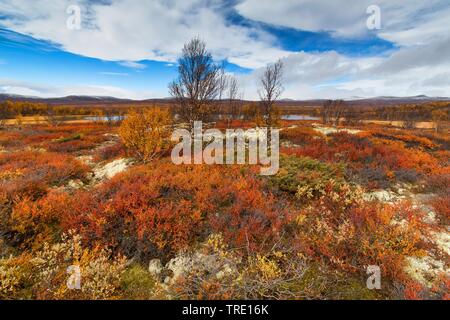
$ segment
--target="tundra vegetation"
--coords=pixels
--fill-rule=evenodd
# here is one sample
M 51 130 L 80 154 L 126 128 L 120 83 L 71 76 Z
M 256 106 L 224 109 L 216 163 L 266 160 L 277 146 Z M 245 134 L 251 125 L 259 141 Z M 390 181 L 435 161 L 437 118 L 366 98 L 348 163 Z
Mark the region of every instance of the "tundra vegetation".
M 310 121 L 281 121 L 281 168 L 274 177 L 259 176 L 259 167 L 246 165 L 172 165 L 165 129 L 171 122 L 149 127 L 154 131 L 139 132 L 147 118 L 133 111 L 121 125 L 111 126 L 106 123 L 12 125 L 0 130 L 0 294 L 2 299 L 157 299 L 172 298 L 205 299 L 261 298 L 272 299 L 409 299 L 448 298 L 448 241 L 443 243 L 434 235 L 448 235 L 450 169 L 448 132 L 414 129 L 391 129 L 377 125 L 359 125 L 357 134 L 341 131 L 325 135 Z M 133 158 L 130 165 L 114 176 L 99 181 L 94 178 L 98 169 L 128 158 Z M 367 265 L 379 265 L 382 271 L 382 290 L 366 289 Z M 67 266 L 78 265 L 81 269 L 81 290 L 67 290 Z M 437 271 L 409 269 L 410 260 L 425 261 L 429 258 L 441 264 Z M 141 111 L 146 114 L 168 119 L 167 114 L 158 109 Z M 230 125 L 226 119 L 215 126 L 224 130 Z M 385 192 L 390 198 L 367 196 Z M 240 120 L 246 126 L 255 126 L 255 122 Z M 419 272 L 428 272 L 424 277 L 418 276 Z
M 448 104 L 426 104 L 422 108 L 393 106 L 382 114 L 392 120 L 398 114 L 414 121 L 426 113 L 440 124 L 437 129 L 395 128 L 380 124 L 367 124 L 349 115 L 355 110 L 341 102 L 327 102 L 321 111 L 329 128 L 310 120 L 289 121 L 278 119 L 281 142 L 280 170 L 275 176 L 261 177 L 258 165 L 174 165 L 170 158 L 169 129 L 185 126 L 212 113 L 230 110 L 231 115 L 207 124 L 218 129 L 255 127 L 263 121 L 274 122 L 273 112 L 280 87 L 275 74 L 280 75 L 277 64 L 268 67 L 264 79 L 273 81 L 274 95 L 262 95 L 262 103 L 245 105 L 237 101 L 239 89 L 233 80 L 227 80 L 228 89 L 223 89 L 220 68 L 211 60 L 201 41 L 195 40 L 185 47 L 183 58 L 208 64 L 208 74 L 200 75 L 202 90 L 196 93 L 185 91 L 191 86 L 185 81 L 192 70 L 180 64 L 180 78 L 171 85 L 178 105 L 172 109 L 165 106 L 114 108 L 104 107 L 100 114 L 128 111 L 124 121 L 96 121 L 73 123 L 47 113 L 47 121 L 33 123 L 0 121 L 0 293 L 0 299 L 449 299 L 450 140 L 448 129 Z M 90 108 L 35 105 L 31 103 L 6 102 L 1 104 L 1 116 L 7 119 L 54 111 L 59 114 L 92 113 Z M 367 289 L 367 267 L 374 265 L 381 269 L 381 290 Z M 71 289 L 67 286 L 69 266 L 80 267 L 80 289 Z M 186 114 L 174 115 L 181 106 L 188 109 Z M 220 90 L 231 98 L 217 100 Z

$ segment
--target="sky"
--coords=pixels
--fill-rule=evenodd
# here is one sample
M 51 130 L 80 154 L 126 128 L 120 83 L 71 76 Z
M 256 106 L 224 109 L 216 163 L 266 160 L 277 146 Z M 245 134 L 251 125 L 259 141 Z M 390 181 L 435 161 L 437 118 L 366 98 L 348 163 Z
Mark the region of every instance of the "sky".
M 45 97 L 57 97 L 73 95 L 111 96 L 121 98 L 140 99 L 169 97 L 168 85 L 177 75 L 177 60 L 184 44 L 195 36 L 203 39 L 216 61 L 225 64 L 227 73 L 236 75 L 245 99 L 257 99 L 259 79 L 265 66 L 280 59 L 284 66 L 284 90 L 282 98 L 291 99 L 339 98 L 348 99 L 381 96 L 450 96 L 450 1 L 446 0 L 239 0 L 6 0 L 0 0 L 0 93 Z

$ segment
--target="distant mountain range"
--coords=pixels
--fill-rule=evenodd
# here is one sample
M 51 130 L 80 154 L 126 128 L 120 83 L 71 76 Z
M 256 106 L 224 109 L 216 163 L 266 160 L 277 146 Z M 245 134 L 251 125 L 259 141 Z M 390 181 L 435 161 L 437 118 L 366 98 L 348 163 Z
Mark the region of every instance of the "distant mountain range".
M 76 95 L 54 98 L 45 98 L 8 94 L 0 94 L 0 103 L 7 100 L 12 101 L 19 101 L 41 103 L 47 104 L 70 105 L 109 105 L 132 104 L 168 104 L 173 102 L 172 98 L 151 99 L 141 100 L 123 99 L 105 96 L 74 96 Z M 354 97 L 346 100 L 349 105 L 379 106 L 421 103 L 437 101 L 450 101 L 450 97 L 429 97 L 425 95 L 418 95 L 416 96 L 404 97 L 384 96 L 369 98 Z M 322 105 L 325 99 L 304 100 L 282 99 L 278 103 L 284 106 L 317 106 Z

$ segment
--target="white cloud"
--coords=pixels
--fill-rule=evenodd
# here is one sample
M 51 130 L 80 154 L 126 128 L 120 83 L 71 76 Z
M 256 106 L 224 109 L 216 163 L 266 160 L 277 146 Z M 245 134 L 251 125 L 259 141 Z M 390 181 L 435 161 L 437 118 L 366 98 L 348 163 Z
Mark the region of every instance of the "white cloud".
M 317 53 L 312 54 L 303 52 L 292 54 L 282 60 L 284 64 L 284 84 L 285 90 L 282 97 L 296 99 L 337 98 L 370 97 L 387 95 L 394 96 L 411 96 L 421 94 L 432 96 L 450 96 L 450 72 L 444 72 L 450 70 L 450 61 L 439 60 L 440 56 L 436 57 L 431 56 L 427 60 L 425 52 L 407 48 L 401 50 L 386 58 L 350 58 L 333 52 Z M 240 76 L 240 81 L 245 90 L 247 99 L 258 99 L 257 88 L 262 69 L 257 69 L 248 75 Z
M 350 37 L 366 35 L 369 31 L 366 24 L 368 17 L 367 8 L 372 5 L 376 5 L 380 8 L 381 16 L 381 29 L 378 33 L 383 37 L 392 41 L 404 43 L 412 38 L 427 36 L 448 33 L 447 23 L 443 23 L 448 20 L 449 6 L 447 0 L 418 0 L 414 1 L 402 0 L 335 0 L 331 1 L 323 0 L 285 0 L 281 1 L 261 0 L 244 0 L 235 7 L 241 16 L 261 22 L 303 30 L 317 32 L 326 31 L 338 36 Z M 417 33 L 417 29 L 423 30 Z
M 122 61 L 118 63 L 121 64 L 119 65 L 130 68 L 137 69 L 141 70 L 146 68 L 146 65 L 144 64 L 132 61 Z
M 151 91 L 150 90 L 142 91 L 129 90 L 114 86 L 94 85 L 55 86 L 45 85 L 22 81 L 18 81 L 9 79 L 0 79 L 0 93 L 4 93 L 31 96 L 36 96 L 45 98 L 56 97 L 63 97 L 73 95 L 100 96 L 108 96 L 126 99 L 132 99 L 141 100 L 149 98 L 157 98 L 165 95 L 165 92 Z
M 210 49 L 217 58 L 228 58 L 232 62 L 248 68 L 259 67 L 279 57 L 286 56 L 287 52 L 273 46 L 274 38 L 260 30 L 229 24 L 223 16 L 221 0 L 197 0 L 187 1 L 181 0 L 167 1 L 163 0 L 153 1 L 115 0 L 108 4 L 82 2 L 82 30 L 71 30 L 66 27 L 67 14 L 65 9 L 74 1 L 66 0 L 55 1 L 39 0 L 10 0 L 0 3 L 0 11 L 10 17 L 0 21 L 2 25 L 14 31 L 59 44 L 67 51 L 80 55 L 112 61 L 127 61 L 128 66 L 138 66 L 131 61 L 152 60 L 174 62 L 184 43 L 191 38 L 199 35 L 207 42 Z
M 387 55 L 371 58 L 347 57 L 333 52 L 321 53 L 302 53 L 292 54 L 283 60 L 285 64 L 286 84 L 285 97 L 302 99 L 315 98 L 365 96 L 392 95 L 396 96 L 420 94 L 450 96 L 449 75 L 450 65 L 450 40 L 448 24 L 450 13 L 450 6 L 447 1 L 441 0 L 398 1 L 386 0 L 375 1 L 369 0 L 336 0 L 332 2 L 316 0 L 290 0 L 273 2 L 268 0 L 244 0 L 237 7 L 238 12 L 247 18 L 271 24 L 316 32 L 326 31 L 337 37 L 363 37 L 369 32 L 366 27 L 366 8 L 375 3 L 381 7 L 382 30 L 375 31 L 378 37 L 393 42 L 398 48 Z M 256 82 L 260 71 L 256 70 L 243 82 L 247 84 Z M 253 98 L 257 97 L 254 83 L 248 91 Z
M 9 29 L 58 44 L 65 50 L 80 55 L 114 61 L 129 68 L 142 69 L 145 65 L 136 61 L 153 60 L 174 63 L 184 43 L 194 36 L 202 36 L 217 59 L 227 58 L 231 62 L 254 70 L 250 74 L 239 76 L 247 98 L 257 98 L 257 79 L 264 65 L 281 58 L 285 65 L 285 97 L 297 99 L 389 95 L 450 95 L 450 41 L 448 22 L 450 7 L 448 0 L 377 0 L 285 0 L 281 1 L 261 0 L 241 0 L 235 7 L 239 14 L 247 18 L 275 25 L 311 31 L 327 31 L 337 38 L 363 37 L 370 33 L 395 44 L 397 48 L 389 53 L 370 58 L 360 57 L 349 57 L 335 52 L 295 53 L 280 49 L 274 36 L 254 27 L 230 24 L 224 17 L 225 8 L 221 0 L 163 1 L 110 0 L 110 4 L 80 0 L 82 6 L 83 22 L 81 31 L 66 29 L 66 7 L 74 2 L 69 0 L 50 1 L 46 0 L 2 0 L 0 4 L 0 11 L 7 18 L 0 20 L 0 24 Z M 17 92 L 29 92 L 48 96 L 52 94 L 64 95 L 70 93 L 78 94 L 111 95 L 120 97 L 147 98 L 167 95 L 167 92 L 135 92 L 114 87 L 94 86 L 36 88 L 36 84 L 3 84 L 3 88 Z M 367 7 L 373 4 L 380 5 L 382 29 L 377 31 L 368 31 L 366 27 Z

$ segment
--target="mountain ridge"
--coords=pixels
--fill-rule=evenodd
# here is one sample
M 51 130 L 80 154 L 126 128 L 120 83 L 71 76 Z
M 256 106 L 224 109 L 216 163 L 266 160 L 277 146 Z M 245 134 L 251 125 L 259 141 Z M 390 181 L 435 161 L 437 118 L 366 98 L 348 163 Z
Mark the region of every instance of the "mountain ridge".
M 162 104 L 173 103 L 175 100 L 169 97 L 163 98 L 156 98 L 139 100 L 119 98 L 108 96 L 97 96 L 71 95 L 63 97 L 58 97 L 44 98 L 33 96 L 28 96 L 4 93 L 0 93 L 0 102 L 8 101 L 34 102 L 35 103 L 72 105 L 87 104 L 149 104 L 154 104 L 158 103 Z M 383 96 L 367 98 L 368 97 L 353 97 L 350 99 L 345 99 L 346 102 L 350 104 L 367 104 L 371 105 L 379 103 L 384 105 L 397 104 L 408 104 L 420 102 L 450 101 L 450 97 L 431 97 L 424 95 L 418 95 L 414 96 L 401 97 L 395 96 Z M 288 99 L 280 99 L 277 103 L 284 105 L 303 105 L 305 106 L 320 105 L 328 99 L 304 99 L 306 100 Z M 252 100 L 243 100 L 246 102 L 256 102 Z

